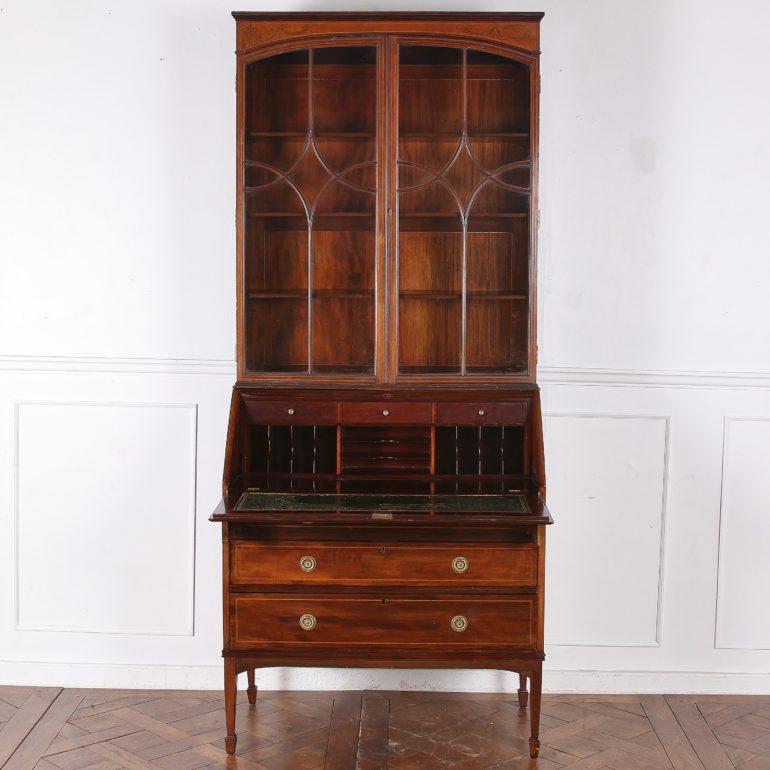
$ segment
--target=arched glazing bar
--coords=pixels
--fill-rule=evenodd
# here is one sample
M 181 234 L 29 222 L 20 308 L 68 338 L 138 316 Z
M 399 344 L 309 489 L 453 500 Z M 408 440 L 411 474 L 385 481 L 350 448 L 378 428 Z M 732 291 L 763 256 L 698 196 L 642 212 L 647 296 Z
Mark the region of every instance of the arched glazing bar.
M 531 169 L 529 93 L 530 74 L 527 63 L 468 48 L 402 44 L 399 53 L 399 135 L 397 145 L 398 236 L 399 374 L 424 374 L 521 373 L 527 369 L 528 313 L 529 216 L 531 188 Z M 444 331 L 440 339 L 421 338 L 412 332 L 424 320 Z
M 360 45 L 298 49 L 258 60 L 247 66 L 244 171 L 244 205 L 246 228 L 244 267 L 247 308 L 246 320 L 247 370 L 256 372 L 333 373 L 374 373 L 375 273 L 375 222 L 377 184 L 375 48 Z M 249 346 L 249 337 L 262 339 L 261 347 Z

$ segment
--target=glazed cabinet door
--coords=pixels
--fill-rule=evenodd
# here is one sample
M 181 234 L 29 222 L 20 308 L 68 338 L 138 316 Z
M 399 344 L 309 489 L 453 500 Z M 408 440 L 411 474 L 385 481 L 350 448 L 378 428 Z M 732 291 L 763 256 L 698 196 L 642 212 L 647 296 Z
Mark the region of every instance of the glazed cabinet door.
M 242 65 L 239 77 L 241 180 L 241 253 L 240 344 L 244 378 L 374 377 L 378 352 L 378 273 L 383 258 L 378 230 L 385 144 L 379 141 L 383 79 L 379 40 L 294 49 L 258 58 Z
M 392 316 L 395 329 L 391 367 L 397 378 L 468 379 L 533 376 L 534 357 L 531 343 L 533 208 L 533 165 L 536 124 L 536 61 L 468 47 L 455 47 L 431 41 L 399 39 L 391 47 L 396 75 L 391 169 L 396 179 L 391 204 L 396 219 L 392 227 Z

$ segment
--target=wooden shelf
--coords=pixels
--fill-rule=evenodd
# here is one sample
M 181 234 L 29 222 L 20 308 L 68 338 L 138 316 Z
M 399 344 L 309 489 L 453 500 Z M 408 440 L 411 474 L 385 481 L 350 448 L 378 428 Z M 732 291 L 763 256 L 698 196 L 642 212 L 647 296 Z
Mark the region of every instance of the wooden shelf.
M 372 132 L 314 132 L 315 141 L 374 141 L 376 138 L 376 134 Z M 272 139 L 287 139 L 301 141 L 305 141 L 308 137 L 308 131 L 257 131 L 247 133 L 247 140 L 254 141 Z
M 528 295 L 519 293 L 478 292 L 467 292 L 467 298 L 471 299 L 492 300 L 515 301 L 528 301 Z
M 425 140 L 444 141 L 459 140 L 463 134 L 459 133 L 414 132 L 399 133 L 399 139 L 404 140 Z M 468 131 L 467 136 L 468 140 L 477 139 L 490 139 L 501 140 L 515 138 L 529 138 L 530 134 L 527 132 L 474 132 Z
M 450 218 L 459 217 L 459 212 L 402 212 L 398 214 L 400 219 L 437 218 Z M 524 218 L 529 215 L 525 212 L 484 212 L 474 213 L 471 210 L 470 218 L 502 218 L 506 219 L 513 218 Z
M 403 290 L 398 293 L 401 298 L 412 299 L 439 300 L 456 299 L 458 300 L 462 298 L 462 292 L 456 292 L 429 291 L 415 290 Z M 521 294 L 490 292 L 467 292 L 466 297 L 470 299 L 513 301 L 526 301 L 529 297 L 525 294 Z
M 374 289 L 364 291 L 322 290 L 316 290 L 312 291 L 311 295 L 313 299 L 369 299 L 374 300 Z M 308 295 L 308 291 L 300 292 L 289 291 L 287 292 L 255 291 L 250 291 L 246 293 L 249 300 L 277 299 L 307 299 Z
M 315 213 L 313 219 L 333 218 L 338 218 L 342 217 L 347 218 L 373 218 L 376 214 L 367 212 L 324 212 L 320 213 Z M 283 218 L 300 217 L 305 218 L 304 212 L 291 212 L 267 211 L 265 212 L 253 212 L 246 215 L 251 218 Z M 244 188 L 244 192 L 254 192 L 256 188 Z
M 247 299 L 254 300 L 287 299 L 307 299 L 307 292 L 268 292 L 250 291 L 246 293 Z

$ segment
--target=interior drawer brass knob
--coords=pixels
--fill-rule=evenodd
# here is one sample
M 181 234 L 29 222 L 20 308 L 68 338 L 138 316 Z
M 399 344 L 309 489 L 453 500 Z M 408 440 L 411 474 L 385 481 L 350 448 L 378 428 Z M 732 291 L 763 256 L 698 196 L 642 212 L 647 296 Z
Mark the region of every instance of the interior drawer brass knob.
M 461 574 L 466 572 L 469 567 L 469 563 L 466 557 L 462 556 L 457 556 L 452 561 L 452 570 L 456 573 Z
M 482 416 L 485 414 L 485 410 L 483 409 L 479 409 L 478 411 L 478 415 L 481 416 Z
M 317 565 L 317 562 L 315 558 L 311 556 L 304 556 L 300 558 L 299 564 L 300 568 L 303 572 L 310 573 L 314 571 Z
M 468 627 L 468 619 L 464 616 L 458 615 L 451 618 L 451 626 L 452 630 L 459 633 L 465 631 Z
M 288 408 L 287 411 L 288 414 L 291 415 L 295 414 L 295 412 L 294 408 Z
M 308 631 L 313 630 L 315 627 L 317 622 L 315 617 L 311 614 L 303 614 L 299 620 L 299 624 L 302 629 Z
M 388 409 L 384 409 L 383 411 L 382 409 L 382 413 L 384 416 L 388 416 L 390 413 Z

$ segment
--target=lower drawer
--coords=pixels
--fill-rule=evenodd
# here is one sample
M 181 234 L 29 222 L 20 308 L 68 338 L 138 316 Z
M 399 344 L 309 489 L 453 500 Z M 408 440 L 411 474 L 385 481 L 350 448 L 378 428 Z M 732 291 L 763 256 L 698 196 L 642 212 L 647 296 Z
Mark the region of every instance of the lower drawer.
M 535 648 L 537 625 L 537 595 L 474 598 L 454 597 L 438 599 L 359 597 L 344 598 L 315 595 L 289 597 L 282 595 L 240 595 L 231 597 L 230 604 L 233 647 L 237 649 L 276 644 L 303 645 L 452 646 L 501 647 L 530 650 Z
M 361 585 L 533 587 L 537 585 L 538 551 L 536 544 L 493 544 L 482 546 L 459 543 L 451 544 L 373 544 L 334 542 L 298 542 L 288 543 L 236 541 L 231 544 L 231 583 L 238 586 L 283 585 Z

